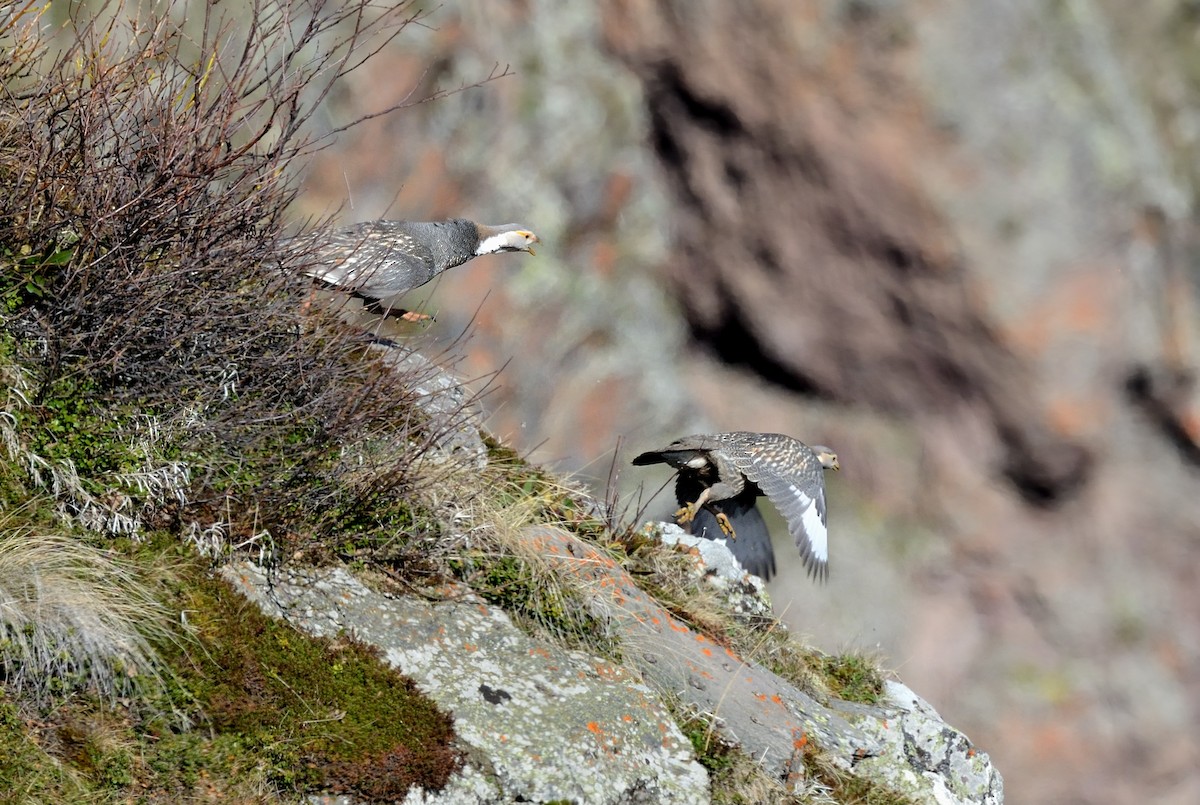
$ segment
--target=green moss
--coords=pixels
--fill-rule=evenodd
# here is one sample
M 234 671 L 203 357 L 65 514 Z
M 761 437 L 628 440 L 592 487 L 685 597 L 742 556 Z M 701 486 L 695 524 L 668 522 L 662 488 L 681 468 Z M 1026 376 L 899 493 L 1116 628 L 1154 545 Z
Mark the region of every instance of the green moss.
M 791 802 L 781 783 L 758 762 L 749 756 L 739 747 L 726 741 L 719 732 L 712 729 L 710 719 L 689 708 L 681 708 L 679 701 L 674 699 L 668 702 L 682 731 L 689 739 L 697 760 L 709 772 L 709 791 L 713 805 L 757 805 L 764 802 Z
M 369 802 L 401 800 L 413 784 L 437 791 L 461 763 L 452 742 L 452 722 L 402 676 L 382 662 L 376 650 L 348 638 L 314 639 L 266 616 L 225 583 L 210 576 L 189 559 L 172 576 L 174 602 L 192 630 L 161 650 L 170 667 L 163 690 L 117 706 L 76 692 L 37 716 L 41 738 L 33 743 L 15 707 L 0 697 L 0 801 L 84 802 L 142 800 L 175 802 L 196 797 L 243 801 L 256 791 L 274 790 L 287 795 L 329 790 Z M 187 552 L 163 539 L 137 548 L 145 561 L 162 560 L 164 549 L 183 557 Z M 20 792 L 14 800 L 5 800 L 5 791 Z
M 884 678 L 875 659 L 862 654 L 828 655 L 816 649 L 801 646 L 789 637 L 786 632 L 771 630 L 764 633 L 756 630 L 749 635 L 751 639 L 758 633 L 756 656 L 773 672 L 804 689 L 813 690 L 846 701 L 864 704 L 877 704 L 883 692 Z
M 86 699 L 77 699 L 59 711 L 51 739 L 56 745 L 58 754 L 70 763 L 73 769 L 97 790 L 122 791 L 134 783 L 134 768 L 133 739 L 127 732 L 127 723 L 114 711 Z
M 41 394 L 42 402 L 19 417 L 19 427 L 28 437 L 33 452 L 53 462 L 72 462 L 85 489 L 98 496 L 109 490 L 108 475 L 132 472 L 142 467 L 145 458 L 141 451 L 131 445 L 131 436 L 137 432 L 136 419 L 137 409 L 127 406 L 98 405 L 99 394 L 94 381 L 84 377 L 59 377 Z
M 7 700 L 4 693 L 0 690 L 0 803 L 51 802 L 77 802 L 85 800 L 84 791 L 68 771 L 58 764 L 32 740 L 14 704 Z
M 719 775 L 731 769 L 736 761 L 737 750 L 722 740 L 705 720 L 697 718 L 689 718 L 678 724 L 688 738 L 698 761 L 714 776 Z
M 207 749 L 183 769 L 205 767 L 204 757 L 222 745 L 242 757 L 266 765 L 266 777 L 281 788 L 301 791 L 327 788 L 372 799 L 401 798 L 412 784 L 439 790 L 460 761 L 449 743 L 453 736 L 450 721 L 406 679 L 382 663 L 375 651 L 351 639 L 326 640 L 310 638 L 265 615 L 221 581 L 193 574 L 181 597 L 201 644 L 176 655 L 178 694 L 191 701 L 215 736 L 212 747 L 195 747 L 195 736 L 163 735 L 163 751 L 173 756 L 169 768 L 193 749 Z
M 832 800 L 839 803 L 853 803 L 857 805 L 918 805 L 918 801 L 903 792 L 857 774 L 843 770 L 830 761 L 817 749 L 809 744 L 803 754 L 803 759 L 806 775 L 826 787 Z
M 503 443 L 487 432 L 481 434 L 490 464 L 520 467 L 532 467 L 529 463 L 523 459 L 517 451 L 508 445 Z
M 551 579 L 539 577 L 521 557 L 510 555 L 495 556 L 475 552 L 465 560 L 452 560 L 449 566 L 486 601 L 504 610 L 521 626 L 531 633 L 550 634 L 568 647 L 588 651 L 619 660 L 621 647 L 608 633 L 606 626 L 590 614 L 578 592 Z
M 442 535 L 442 525 L 436 516 L 418 503 L 393 494 L 365 499 L 344 495 L 334 495 L 334 500 L 321 517 L 317 527 L 323 534 L 336 535 L 336 540 L 327 544 L 342 559 L 359 559 L 367 557 L 386 563 L 399 551 L 403 550 L 412 539 L 435 540 Z
M 816 661 L 816 669 L 832 694 L 842 700 L 866 704 L 874 704 L 878 702 L 883 691 L 883 678 L 875 662 L 865 656 L 857 654 L 847 654 L 835 656 L 821 655 Z
M 44 248 L 36 248 L 30 244 L 6 245 L 0 248 L 0 311 L 11 314 L 46 297 L 55 276 L 74 255 L 74 248 L 79 239 L 78 235 L 68 229 L 63 229 L 55 242 Z

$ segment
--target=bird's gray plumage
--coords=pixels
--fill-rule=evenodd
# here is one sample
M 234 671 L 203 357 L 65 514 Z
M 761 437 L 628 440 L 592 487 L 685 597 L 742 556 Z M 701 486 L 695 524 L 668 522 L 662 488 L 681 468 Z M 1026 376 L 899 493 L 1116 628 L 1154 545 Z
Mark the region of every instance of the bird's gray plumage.
M 445 270 L 458 266 L 479 255 L 481 246 L 491 237 L 513 233 L 507 242 L 497 241 L 489 251 L 531 251 L 538 238 L 529 229 L 516 224 L 493 226 L 483 225 L 464 219 L 433 222 L 393 221 L 381 220 L 364 222 L 335 231 L 319 238 L 308 237 L 311 263 L 305 272 L 316 279 L 371 300 L 387 299 L 423 285 Z
M 839 468 L 836 455 L 826 447 L 813 448 L 787 435 L 770 433 L 736 432 L 686 436 L 659 450 L 644 452 L 633 460 L 634 465 L 665 463 L 680 470 L 676 491 L 681 503 L 700 503 L 711 512 L 707 519 L 692 522 L 693 533 L 711 534 L 714 526 L 720 532 L 715 514 L 725 513 L 735 531 L 730 546 L 740 561 L 739 550 L 752 557 L 760 554 L 766 526 L 752 503 L 757 496 L 766 495 L 783 516 L 810 575 L 824 580 L 827 574 L 828 547 L 824 468 Z M 742 535 L 738 528 L 739 519 L 749 531 L 750 543 L 745 549 L 737 547 Z M 770 560 L 756 561 L 759 568 L 773 567 L 774 558 L 767 538 L 766 547 Z

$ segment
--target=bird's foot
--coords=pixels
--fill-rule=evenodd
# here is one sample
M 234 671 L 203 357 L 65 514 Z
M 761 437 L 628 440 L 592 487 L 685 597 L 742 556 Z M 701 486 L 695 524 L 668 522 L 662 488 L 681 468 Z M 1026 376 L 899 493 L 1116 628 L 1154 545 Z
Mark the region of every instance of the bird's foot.
M 372 299 L 365 299 L 363 309 L 372 314 L 381 316 L 387 319 L 401 320 L 411 322 L 421 322 L 436 321 L 435 317 L 431 315 L 383 304 L 380 300 Z
M 718 512 L 716 515 L 717 522 L 722 532 L 731 539 L 736 539 L 736 534 L 731 522 L 726 513 L 722 512 Z
M 405 310 L 397 316 L 404 321 L 415 322 L 419 322 L 434 321 L 434 317 L 431 315 L 418 312 Z
M 698 511 L 698 507 L 693 503 L 688 503 L 674 513 L 675 520 L 681 525 L 689 523 L 694 519 Z

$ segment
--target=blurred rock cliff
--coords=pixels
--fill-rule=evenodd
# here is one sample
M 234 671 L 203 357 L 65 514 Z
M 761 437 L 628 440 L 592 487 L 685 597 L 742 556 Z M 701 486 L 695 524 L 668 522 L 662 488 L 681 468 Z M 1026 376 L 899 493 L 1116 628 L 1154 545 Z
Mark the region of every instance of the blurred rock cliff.
M 629 468 L 632 454 L 685 433 L 709 429 L 780 431 L 837 448 L 844 471 L 830 479 L 831 578 L 824 588 L 810 585 L 776 521 L 781 572 L 770 588 L 783 620 L 824 648 L 873 647 L 910 685 L 994 758 L 1013 802 L 1200 802 L 1200 411 L 1194 398 L 1197 153 L 1200 149 L 1200 20 L 1194 3 L 980 2 L 605 0 L 597 4 L 494 0 L 444 5 L 359 72 L 332 105 L 329 127 L 404 99 L 473 82 L 506 63 L 516 74 L 349 130 L 312 163 L 296 220 L 340 210 L 341 220 L 451 217 L 530 224 L 545 242 L 537 257 L 481 257 L 406 300 L 438 316 L 437 325 L 412 337 L 429 352 L 462 351 L 457 370 L 481 390 L 490 428 L 537 459 L 618 490 L 631 515 L 664 516 L 675 501 L 651 494 L 670 476 Z

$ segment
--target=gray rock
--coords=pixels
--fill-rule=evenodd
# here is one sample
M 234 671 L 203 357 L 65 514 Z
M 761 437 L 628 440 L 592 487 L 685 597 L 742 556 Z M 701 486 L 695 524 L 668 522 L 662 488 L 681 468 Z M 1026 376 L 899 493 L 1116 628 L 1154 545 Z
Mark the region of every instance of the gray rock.
M 599 658 L 538 642 L 517 629 L 504 612 L 490 606 L 463 587 L 438 588 L 438 602 L 416 597 L 393 597 L 372 591 L 343 568 L 285 569 L 271 576 L 248 562 L 225 568 L 222 574 L 270 615 L 282 617 L 308 633 L 330 636 L 344 631 L 381 648 L 388 662 L 415 680 L 423 692 L 454 717 L 456 733 L 468 757 L 469 768 L 439 794 L 412 793 L 408 801 L 416 803 L 457 803 L 567 800 L 590 803 L 708 802 L 708 774 L 692 757 L 692 749 L 657 696 L 628 669 Z
M 982 805 L 1001 805 L 1003 801 L 1003 783 L 1000 774 L 992 765 L 988 755 L 975 749 L 966 736 L 944 722 L 931 706 L 899 681 L 890 680 L 885 683 L 884 719 L 875 721 L 878 735 L 883 742 L 884 751 L 876 756 L 860 760 L 856 765 L 856 772 L 941 805 L 955 805 L 959 803 L 978 803 Z
M 347 632 L 382 649 L 387 661 L 415 680 L 424 693 L 453 715 L 456 731 L 468 757 L 468 766 L 441 792 L 410 791 L 410 804 L 567 800 L 585 803 L 707 803 L 707 776 L 658 694 L 676 696 L 685 706 L 712 717 L 723 737 L 736 743 L 776 779 L 798 785 L 804 776 L 803 753 L 814 745 L 831 764 L 929 803 L 1002 805 L 1004 785 L 989 759 L 906 686 L 889 680 L 881 704 L 868 706 L 818 698 L 688 627 L 637 586 L 620 565 L 598 547 L 555 527 L 537 526 L 524 531 L 528 546 L 577 589 L 587 591 L 589 611 L 621 645 L 624 665 L 531 638 L 465 587 L 454 585 L 426 591 L 424 597 L 394 597 L 369 588 L 343 568 L 287 568 L 272 575 L 247 562 L 228 567 L 221 573 L 267 612 L 317 636 Z M 752 614 L 768 605 L 755 578 L 741 570 L 721 542 L 689 537 L 674 526 L 661 525 L 663 535 L 698 556 L 697 573 Z
M 724 539 L 711 539 L 690 534 L 674 523 L 657 523 L 652 526 L 657 529 L 659 539 L 666 545 L 679 546 L 695 555 L 698 561 L 698 572 L 706 578 L 707 582 L 720 592 L 725 602 L 735 614 L 747 616 L 773 617 L 773 612 L 764 580 L 748 572 L 741 566 Z
M 487 450 L 480 433 L 480 418 L 473 403 L 474 397 L 463 381 L 417 352 L 387 338 L 376 338 L 367 348 L 380 355 L 383 364 L 411 379 L 410 387 L 419 409 L 429 417 L 427 430 L 433 442 L 427 454 L 438 455 L 460 461 L 481 469 L 487 460 Z
M 821 704 L 799 688 L 688 627 L 641 589 L 615 561 L 597 548 L 559 529 L 539 526 L 526 531 L 534 550 L 562 573 L 578 576 L 583 588 L 594 591 L 590 606 L 593 615 L 607 619 L 611 633 L 620 640 L 626 660 L 641 672 L 656 689 L 671 692 L 701 712 L 715 716 L 723 734 L 733 740 L 780 780 L 800 772 L 803 748 L 811 742 L 850 761 L 856 756 L 880 752 L 878 738 L 849 724 L 842 715 Z
M 947 805 L 954 803 L 977 803 L 999 805 L 1003 802 L 1003 780 L 986 753 L 977 751 L 965 735 L 944 722 L 935 710 L 905 685 L 894 680 L 886 680 L 882 705 L 873 708 L 829 701 L 828 705 L 854 729 L 861 730 L 857 747 L 851 744 L 852 752 L 828 753 L 841 767 L 912 795 L 915 799 Z M 743 570 L 723 541 L 691 536 L 674 524 L 658 523 L 663 542 L 695 553 L 705 570 L 705 580 L 726 593 L 726 600 L 734 609 L 760 615 L 757 605 L 769 607 L 761 580 Z M 743 740 L 745 750 L 771 751 L 767 748 L 748 744 Z M 815 703 L 810 699 L 795 706 L 812 707 Z M 817 745 L 828 748 L 820 736 Z

